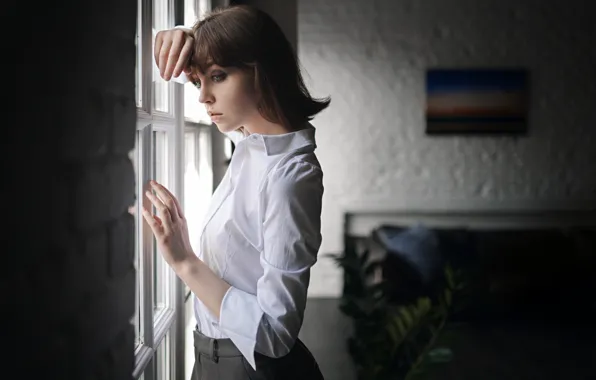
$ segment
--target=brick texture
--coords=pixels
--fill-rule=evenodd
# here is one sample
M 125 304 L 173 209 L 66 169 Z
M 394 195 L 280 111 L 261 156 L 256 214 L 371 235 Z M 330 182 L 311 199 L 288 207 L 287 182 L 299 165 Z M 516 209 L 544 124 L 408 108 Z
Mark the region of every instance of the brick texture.
M 136 2 L 66 0 L 62 2 L 32 5 L 23 3 L 9 9 L 8 19 L 25 20 L 26 26 L 19 29 L 15 37 L 17 68 L 9 75 L 20 75 L 14 95 L 17 125 L 8 127 L 0 157 L 4 168 L 2 213 L 6 227 L 2 231 L 3 252 L 7 253 L 0 278 L 2 289 L 2 342 L 9 352 L 3 356 L 3 372 L 14 372 L 14 378 L 93 380 L 131 380 L 134 361 L 134 331 L 131 320 L 135 310 L 134 219 L 127 211 L 134 201 L 135 179 L 128 153 L 134 146 L 136 112 L 134 91 Z
M 481 204 L 502 202 L 596 200 L 595 149 L 596 100 L 596 31 L 591 2 L 582 0 L 528 1 L 504 0 L 422 0 L 368 0 L 298 0 L 298 53 L 305 70 L 305 79 L 315 96 L 332 96 L 331 106 L 316 118 L 318 154 L 325 173 L 322 253 L 340 252 L 342 248 L 342 218 L 345 208 L 354 202 L 365 201 L 390 206 L 395 203 L 417 207 L 431 200 L 467 202 Z M 429 136 L 424 135 L 425 69 L 429 67 L 476 67 L 523 66 L 529 68 L 531 78 L 530 131 L 527 137 Z M 341 284 L 340 273 L 331 261 L 322 258 L 313 270 L 310 296 L 338 296 Z

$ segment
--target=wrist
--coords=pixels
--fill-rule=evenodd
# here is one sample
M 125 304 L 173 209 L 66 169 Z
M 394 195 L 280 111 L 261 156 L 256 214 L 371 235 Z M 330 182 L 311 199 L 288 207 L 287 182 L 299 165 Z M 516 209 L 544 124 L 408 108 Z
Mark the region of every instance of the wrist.
M 183 280 L 190 274 L 195 273 L 199 270 L 199 267 L 202 262 L 195 254 L 191 254 L 186 258 L 177 262 L 172 265 L 172 268 L 177 275 Z

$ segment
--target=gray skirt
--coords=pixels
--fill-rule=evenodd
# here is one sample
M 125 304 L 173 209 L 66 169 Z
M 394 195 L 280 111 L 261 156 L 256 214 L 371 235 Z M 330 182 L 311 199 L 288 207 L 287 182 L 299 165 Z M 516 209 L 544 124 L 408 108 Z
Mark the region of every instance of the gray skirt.
M 230 339 L 215 339 L 207 337 L 195 329 L 194 338 L 195 363 L 192 374 L 191 380 L 305 380 L 324 380 L 319 367 L 314 357 L 303 343 L 297 338 L 295 345 L 286 356 L 279 358 L 271 358 L 255 352 L 255 358 L 257 370 L 255 371 Z

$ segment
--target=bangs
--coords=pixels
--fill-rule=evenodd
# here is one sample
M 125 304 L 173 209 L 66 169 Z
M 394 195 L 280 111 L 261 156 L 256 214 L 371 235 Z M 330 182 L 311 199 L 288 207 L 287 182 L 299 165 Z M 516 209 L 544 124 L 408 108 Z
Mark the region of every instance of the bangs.
M 248 67 L 253 66 L 249 63 L 254 61 L 253 54 L 250 54 L 250 49 L 243 48 L 245 37 L 235 36 L 225 33 L 217 33 L 216 30 L 221 28 L 217 23 L 218 19 L 211 19 L 209 22 L 199 23 L 195 28 L 193 32 L 195 41 L 193 53 L 191 61 L 191 70 L 198 70 L 202 75 L 213 64 L 223 67 Z

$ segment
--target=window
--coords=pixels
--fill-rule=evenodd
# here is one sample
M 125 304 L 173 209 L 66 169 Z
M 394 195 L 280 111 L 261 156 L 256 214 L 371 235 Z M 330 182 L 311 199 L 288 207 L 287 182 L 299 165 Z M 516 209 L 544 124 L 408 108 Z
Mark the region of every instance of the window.
M 154 380 L 163 380 L 175 378 L 177 369 L 171 365 L 176 346 L 172 332 L 176 314 L 183 305 L 183 296 L 177 297 L 177 278 L 163 259 L 150 228 L 142 216 L 142 207 L 154 210 L 151 203 L 143 194 L 149 189 L 148 181 L 154 179 L 168 187 L 179 199 L 183 188 L 183 155 L 179 153 L 183 150 L 184 125 L 183 120 L 182 107 L 177 107 L 178 103 L 183 104 L 183 92 L 182 85 L 163 81 L 154 69 L 153 44 L 153 31 L 170 28 L 175 25 L 174 10 L 183 3 L 179 0 L 138 0 L 135 88 L 137 111 L 137 127 L 135 148 L 130 154 L 136 177 L 136 203 L 129 211 L 136 216 L 135 262 L 137 273 L 135 327 L 135 366 L 133 375 L 135 379 Z
M 152 70 L 153 75 L 154 105 L 154 110 L 169 113 L 170 107 L 171 89 L 172 85 L 165 81 L 161 80 L 156 70 Z M 173 4 L 167 0 L 153 0 L 153 17 L 152 30 L 157 31 L 170 28 L 174 26 L 170 21 L 173 17 Z
M 171 269 L 162 258 L 151 230 L 142 215 L 142 207 L 152 209 L 151 202 L 143 195 L 149 188 L 148 181 L 154 179 L 168 187 L 180 199 L 189 222 L 191 243 L 197 251 L 201 223 L 213 191 L 212 136 L 214 127 L 198 101 L 198 91 L 194 86 L 165 82 L 154 68 L 153 45 L 153 33 L 183 23 L 174 19 L 177 9 L 184 8 L 184 25 L 191 27 L 198 16 L 211 8 L 211 0 L 138 0 L 136 51 L 135 93 L 137 108 L 137 127 L 135 147 L 129 155 L 135 169 L 136 183 L 136 202 L 128 211 L 135 216 L 135 263 L 137 271 L 136 310 L 132 323 L 135 327 L 135 366 L 133 375 L 134 379 L 161 380 L 190 377 L 188 366 L 194 362 L 193 349 L 186 349 L 190 338 L 192 348 L 192 331 L 185 334 L 186 341 L 177 341 L 173 328 L 177 315 L 184 315 L 185 327 L 194 326 L 189 289 L 183 287 Z M 190 354 L 191 360 L 180 362 L 173 359 L 182 351 Z

